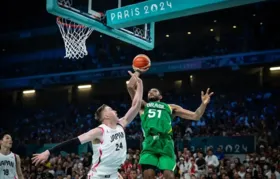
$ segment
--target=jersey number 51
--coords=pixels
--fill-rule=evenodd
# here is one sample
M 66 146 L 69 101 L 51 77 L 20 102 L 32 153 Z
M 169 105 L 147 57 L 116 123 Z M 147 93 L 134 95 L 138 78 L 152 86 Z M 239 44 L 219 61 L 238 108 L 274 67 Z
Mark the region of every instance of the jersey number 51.
M 149 109 L 148 112 L 148 116 L 149 118 L 153 118 L 157 116 L 157 118 L 161 118 L 161 112 L 163 111 L 154 109 Z

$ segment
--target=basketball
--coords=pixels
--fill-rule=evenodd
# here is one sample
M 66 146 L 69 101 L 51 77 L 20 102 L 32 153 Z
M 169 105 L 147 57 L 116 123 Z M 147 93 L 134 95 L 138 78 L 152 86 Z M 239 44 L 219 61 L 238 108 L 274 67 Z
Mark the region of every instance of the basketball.
M 134 70 L 148 70 L 150 68 L 151 64 L 150 58 L 147 55 L 141 54 L 137 55 L 133 60 L 133 65 L 132 65 Z

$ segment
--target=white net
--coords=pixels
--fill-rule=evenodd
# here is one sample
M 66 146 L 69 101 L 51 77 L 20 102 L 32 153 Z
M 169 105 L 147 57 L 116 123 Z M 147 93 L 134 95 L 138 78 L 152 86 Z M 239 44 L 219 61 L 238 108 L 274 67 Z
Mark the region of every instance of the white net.
M 63 19 L 65 18 L 57 17 L 57 23 L 63 38 L 65 46 L 66 53 L 65 54 L 65 58 L 74 59 L 74 60 L 79 59 L 85 57 L 88 53 L 86 46 L 86 39 L 90 36 L 94 29 L 93 28 L 85 27 L 84 25 L 78 24 L 68 19 Z M 151 24 L 144 24 L 140 25 L 126 28 L 121 28 L 117 30 L 119 30 L 143 40 L 150 42 L 152 37 L 150 35 Z M 74 11 L 81 12 L 86 12 L 79 9 L 81 6 L 77 0 L 61 0 L 57 0 L 59 6 L 61 6 Z M 103 23 L 105 17 L 103 13 L 98 12 L 91 9 L 93 0 L 89 0 L 88 8 L 89 8 L 87 13 L 97 20 Z M 74 3 L 75 7 L 73 7 L 73 1 L 75 1 Z M 121 7 L 121 4 L 118 4 L 118 7 Z M 117 2 L 119 3 L 122 1 L 120 0 Z M 74 8 L 78 7 L 78 9 Z
M 57 23 L 64 41 L 65 49 L 65 58 L 74 59 L 78 60 L 79 59 L 85 57 L 88 53 L 86 46 L 86 41 L 89 36 L 90 36 L 94 29 L 87 27 L 84 26 L 63 18 L 59 17 L 57 19 Z M 71 7 L 72 5 L 72 0 L 59 0 L 58 2 L 59 4 L 67 7 Z

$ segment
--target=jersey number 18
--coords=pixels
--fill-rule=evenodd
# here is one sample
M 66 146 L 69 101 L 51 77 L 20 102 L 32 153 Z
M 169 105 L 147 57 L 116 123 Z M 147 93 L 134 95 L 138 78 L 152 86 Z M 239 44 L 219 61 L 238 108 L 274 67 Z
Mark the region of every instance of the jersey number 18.
M 153 118 L 157 116 L 157 118 L 161 118 L 161 112 L 163 111 L 154 109 L 149 109 L 148 112 L 148 116 L 149 118 Z
M 3 169 L 4 176 L 5 175 L 9 175 L 9 170 L 7 169 Z

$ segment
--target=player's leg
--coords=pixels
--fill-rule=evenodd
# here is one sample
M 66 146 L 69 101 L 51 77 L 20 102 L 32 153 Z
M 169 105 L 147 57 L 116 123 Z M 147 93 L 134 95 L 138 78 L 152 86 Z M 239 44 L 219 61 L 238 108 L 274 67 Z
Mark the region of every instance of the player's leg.
M 173 141 L 169 139 L 166 139 L 161 141 L 163 145 L 163 154 L 160 156 L 158 166 L 159 169 L 164 171 L 163 174 L 165 179 L 173 179 L 175 178 L 174 173 L 174 171 L 176 167 L 176 161 L 174 147 L 174 143 Z
M 159 147 L 156 141 L 155 142 L 152 136 L 147 136 L 149 137 L 146 137 L 142 144 L 142 150 L 140 156 L 139 164 L 141 164 L 143 173 L 144 179 L 150 179 L 150 178 L 154 179 L 155 177 L 155 170 L 156 170 L 158 165 L 159 159 L 157 154 L 159 153 L 158 148 L 160 148 L 160 145 Z
M 158 163 L 159 161 L 158 157 L 150 153 L 146 152 L 145 153 L 141 153 L 139 162 L 141 165 L 143 173 L 143 178 L 146 179 L 154 179 L 155 177 L 155 171 L 157 168 Z
M 143 179 L 154 179 L 156 175 L 156 169 L 158 168 L 152 165 L 147 165 L 143 164 L 145 165 L 141 165 L 143 172 Z
M 174 173 L 176 166 L 176 162 L 175 158 L 169 157 L 171 156 L 164 156 L 166 155 L 159 157 L 159 163 L 158 167 L 159 169 L 164 171 L 163 174 L 165 179 L 173 179 L 175 178 Z

